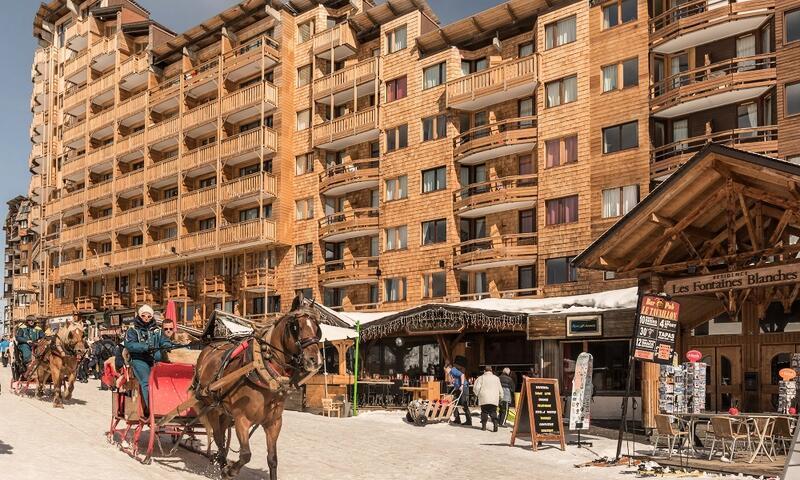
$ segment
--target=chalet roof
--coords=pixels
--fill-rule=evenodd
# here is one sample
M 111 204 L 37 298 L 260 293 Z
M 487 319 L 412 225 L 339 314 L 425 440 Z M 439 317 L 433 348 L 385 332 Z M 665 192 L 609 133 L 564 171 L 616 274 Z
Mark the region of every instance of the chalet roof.
M 682 166 L 573 260 L 573 264 L 579 267 L 628 273 L 645 270 L 678 273 L 687 271 L 687 266 L 713 269 L 729 263 L 747 264 L 747 253 L 729 253 L 752 251 L 764 255 L 788 233 L 800 235 L 800 166 L 784 161 L 715 144 L 709 144 Z M 734 248 L 727 248 L 732 241 Z
M 422 52 L 431 53 L 445 49 L 451 46 L 466 48 L 490 39 L 499 33 L 502 39 L 504 32 L 514 31 L 514 35 L 518 34 L 519 27 L 530 28 L 532 20 L 543 11 L 552 8 L 553 3 L 569 3 L 565 1 L 557 2 L 553 0 L 511 0 L 422 35 L 417 38 L 417 44 Z
M 33 34 L 36 38 L 45 32 L 52 34 L 55 33 L 45 29 L 44 24 L 54 24 L 57 20 L 71 12 L 68 6 L 68 0 L 53 0 L 48 3 L 42 2 L 36 12 L 33 24 Z M 141 10 L 149 17 L 150 11 L 144 7 L 135 0 L 124 0 L 133 6 Z M 106 8 L 120 7 L 122 4 L 118 4 Z
M 363 35 L 380 28 L 380 26 L 394 19 L 411 12 L 417 10 L 421 11 L 435 23 L 439 23 L 438 17 L 428 4 L 426 0 L 386 0 L 384 3 L 368 8 L 350 18 L 350 24 L 356 31 L 356 35 Z

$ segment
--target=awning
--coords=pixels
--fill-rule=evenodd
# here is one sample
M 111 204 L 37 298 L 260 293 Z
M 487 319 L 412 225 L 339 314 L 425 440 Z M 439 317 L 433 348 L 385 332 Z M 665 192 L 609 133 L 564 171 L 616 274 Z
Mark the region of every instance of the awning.
M 73 319 L 73 315 L 64 315 L 66 316 L 62 316 L 52 317 L 47 320 L 47 323 L 51 326 L 60 325 L 64 324 Z
M 351 339 L 356 338 L 356 332 L 354 329 L 341 327 L 332 326 L 332 325 L 321 324 L 320 327 L 322 331 L 322 336 L 321 341 L 329 341 Z

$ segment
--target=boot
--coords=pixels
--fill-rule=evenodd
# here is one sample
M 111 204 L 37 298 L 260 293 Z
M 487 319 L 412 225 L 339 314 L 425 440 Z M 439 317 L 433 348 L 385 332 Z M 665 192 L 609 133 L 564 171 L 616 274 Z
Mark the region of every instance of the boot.
M 498 430 L 498 424 L 495 420 L 493 423 L 493 432 L 497 432 Z
M 481 430 L 484 431 L 486 430 L 486 424 L 485 422 L 481 422 Z

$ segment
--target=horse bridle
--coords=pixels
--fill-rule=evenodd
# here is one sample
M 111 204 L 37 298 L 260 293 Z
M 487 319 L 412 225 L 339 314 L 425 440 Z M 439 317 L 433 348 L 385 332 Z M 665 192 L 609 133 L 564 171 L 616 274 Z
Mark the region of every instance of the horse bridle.
M 298 377 L 297 372 L 307 372 L 303 360 L 302 353 L 308 348 L 319 343 L 321 336 L 321 327 L 317 323 L 317 331 L 314 336 L 303 338 L 299 337 L 299 318 L 307 316 L 307 314 L 301 314 L 299 315 L 287 315 L 278 320 L 270 329 L 270 332 L 282 322 L 286 321 L 287 327 L 282 334 L 283 338 L 290 334 L 294 337 L 294 342 L 299 352 L 292 354 L 287 352 L 264 339 L 267 335 L 262 336 L 260 339 L 268 348 L 273 350 L 282 354 L 284 358 L 284 362 L 279 362 L 274 359 L 270 359 L 270 362 L 274 362 L 285 372 L 291 369 L 295 371 L 293 378 Z

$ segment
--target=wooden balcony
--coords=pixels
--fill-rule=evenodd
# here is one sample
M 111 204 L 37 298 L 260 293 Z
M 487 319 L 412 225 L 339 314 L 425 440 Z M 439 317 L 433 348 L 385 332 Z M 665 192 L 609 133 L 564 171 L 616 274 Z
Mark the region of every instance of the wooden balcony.
M 180 73 L 164 80 L 150 90 L 150 94 L 151 104 L 156 104 L 168 98 L 168 97 L 177 96 L 180 87 L 181 79 Z
M 82 312 L 93 312 L 98 310 L 100 303 L 98 297 L 88 296 L 79 296 L 75 298 L 74 304 L 77 311 Z
M 70 243 L 78 241 L 82 239 L 86 236 L 85 225 L 83 224 L 79 224 L 70 227 L 66 227 L 61 230 L 59 234 L 60 243 Z
M 69 259 L 61 261 L 59 267 L 59 274 L 62 279 L 71 278 L 75 278 L 81 275 L 83 269 L 85 264 L 83 258 L 76 259 Z
M 183 116 L 183 130 L 186 131 L 198 125 L 210 122 L 216 120 L 219 114 L 219 104 L 218 100 L 214 100 L 194 108 L 186 112 Z
M 340 150 L 349 146 L 377 139 L 379 134 L 378 119 L 378 107 L 369 107 L 314 126 L 313 131 L 313 143 L 316 148 L 332 150 Z
M 181 253 L 185 255 L 191 255 L 199 251 L 215 249 L 217 245 L 217 234 L 216 229 L 211 229 L 209 230 L 186 234 L 181 236 Z
M 90 58 L 106 54 L 116 54 L 117 50 L 123 49 L 127 50 L 124 40 L 122 40 L 120 35 L 116 34 L 110 37 L 102 37 L 95 41 L 89 50 L 89 54 Z
M 328 261 L 318 267 L 319 281 L 323 286 L 332 288 L 363 284 L 374 284 L 378 283 L 379 257 L 358 257 L 346 260 Z
M 219 144 L 215 142 L 215 143 L 199 147 L 185 153 L 181 157 L 181 164 L 182 170 L 188 170 L 210 163 L 217 161 L 219 149 Z
M 115 214 L 115 228 L 124 228 L 139 224 L 140 224 L 144 221 L 145 207 L 137 207 Z
M 78 155 L 74 156 L 67 156 L 62 166 L 62 176 L 66 178 L 70 178 L 74 176 L 78 176 L 83 177 L 83 174 L 86 167 L 86 155 Z
M 335 196 L 340 196 L 352 192 L 365 189 L 371 189 L 377 187 L 380 179 L 379 168 L 379 159 L 371 159 L 357 160 L 347 163 L 328 167 L 325 171 L 320 174 L 320 192 L 326 195 Z
M 149 304 L 151 305 L 160 302 L 160 295 L 156 294 L 151 288 L 147 287 L 135 287 L 133 291 L 131 298 L 131 306 L 139 306 L 143 304 Z
M 85 70 L 88 64 L 88 56 L 84 51 L 74 56 L 65 62 L 64 67 L 64 77 L 69 78 L 83 70 Z
M 375 208 L 359 208 L 326 216 L 319 221 L 319 234 L 322 239 L 329 242 L 337 242 L 351 238 L 375 235 L 379 234 L 379 209 Z
M 316 56 L 332 61 L 338 61 L 351 56 L 356 53 L 358 45 L 353 31 L 347 22 L 345 22 L 318 33 L 313 36 L 313 51 Z
M 150 127 L 148 134 L 148 143 L 153 144 L 165 138 L 176 135 L 179 131 L 179 117 L 176 116 L 158 123 Z
M 65 145 L 69 145 L 84 139 L 87 129 L 87 120 L 83 120 L 78 122 L 71 124 L 65 127 L 63 134 L 63 142 Z
M 651 178 L 661 180 L 667 177 L 707 144 L 713 142 L 764 155 L 775 157 L 778 153 L 778 126 L 763 126 L 728 130 L 689 138 L 654 148 L 651 157 Z
M 276 226 L 274 221 L 263 219 L 255 219 L 253 220 L 231 224 L 222 227 L 219 232 L 219 244 L 224 245 L 250 243 L 257 242 L 275 242 L 276 238 Z
M 129 307 L 130 295 L 123 293 L 115 292 L 107 292 L 101 295 L 101 304 L 103 309 L 120 309 Z
M 178 198 L 171 198 L 146 205 L 146 219 L 153 220 L 176 214 L 178 210 Z
M 112 226 L 114 225 L 113 218 L 112 216 L 108 216 L 87 223 L 85 230 L 87 236 L 95 236 L 105 234 L 110 234 L 112 230 Z
M 140 131 L 120 139 L 117 144 L 117 148 L 116 150 L 118 155 L 122 156 L 144 147 L 144 131 Z
M 177 249 L 179 248 L 179 242 L 177 238 L 172 238 L 148 243 L 146 246 L 146 260 L 149 261 L 166 257 L 171 257 L 176 256 Z
M 261 195 L 268 197 L 275 197 L 277 188 L 275 175 L 265 172 L 258 172 L 250 175 L 243 176 L 222 184 L 220 190 L 220 203 L 227 203 L 238 199 Z
M 124 77 L 131 74 L 143 72 L 149 70 L 149 60 L 147 55 L 135 55 L 130 57 L 120 64 L 119 73 L 120 78 Z
M 178 169 L 178 158 L 173 158 L 160 161 L 149 166 L 146 171 L 147 182 L 150 183 L 168 177 L 177 175 Z
M 87 154 L 87 166 L 91 167 L 114 157 L 114 151 L 113 144 L 105 146 L 94 148 Z
M 240 285 L 239 286 L 241 290 L 259 293 L 259 292 L 274 291 L 277 287 L 277 281 L 275 268 L 261 267 L 243 271 L 239 276 Z
M 89 97 L 92 98 L 96 97 L 102 93 L 112 89 L 115 85 L 115 79 L 113 70 L 102 77 L 96 80 L 89 84 Z
M 141 170 L 136 170 L 123 175 L 116 178 L 116 189 L 118 192 L 140 187 L 144 184 L 144 170 L 140 169 Z
M 59 206 L 60 211 L 71 209 L 78 206 L 82 206 L 86 201 L 86 188 L 81 190 L 67 194 L 60 199 Z
M 145 250 L 143 246 L 139 245 L 115 251 L 113 255 L 112 265 L 116 268 L 137 264 L 141 264 L 144 260 Z
M 211 186 L 186 193 L 182 196 L 181 203 L 182 212 L 186 212 L 205 208 L 214 209 L 217 201 L 217 186 Z
M 118 118 L 125 118 L 133 114 L 144 110 L 147 102 L 147 91 L 138 94 L 123 101 L 117 107 L 117 114 Z
M 101 198 L 107 196 L 111 195 L 112 191 L 113 184 L 112 180 L 105 180 L 105 181 L 90 186 L 88 190 L 88 198 L 93 200 Z
M 231 296 L 230 283 L 226 277 L 222 275 L 214 275 L 203 279 L 201 286 L 201 291 L 203 296 L 213 298 Z
M 251 108 L 259 107 L 262 101 L 266 103 L 265 110 L 272 110 L 277 107 L 277 101 L 278 93 L 277 88 L 273 83 L 267 82 L 248 86 L 224 96 L 221 102 L 221 112 L 223 116 L 227 116 L 239 111 L 248 110 Z
M 27 275 L 14 275 L 12 281 L 12 287 L 15 292 L 29 292 L 34 291 L 32 286 L 31 277 Z
M 772 53 L 743 57 L 739 57 L 699 67 L 676 74 L 654 84 L 651 88 L 651 111 L 655 116 L 671 118 L 760 96 L 776 84 L 776 55 Z
M 774 12 L 776 0 L 753 0 L 741 1 L 715 0 L 692 0 L 678 4 L 649 20 L 650 45 L 657 53 L 672 53 L 721 38 L 733 36 L 756 29 Z
M 195 287 L 194 283 L 186 281 L 173 281 L 165 284 L 163 288 L 163 294 L 164 300 L 190 300 L 194 297 L 195 291 Z
M 269 69 L 279 61 L 280 55 L 279 51 L 280 47 L 277 41 L 265 35 L 254 39 L 245 44 L 234 48 L 223 55 L 224 76 L 233 82 L 237 82 L 251 74 L 261 71 L 262 67 Z
M 364 85 L 376 81 L 379 77 L 379 67 L 380 63 L 378 57 L 372 57 L 368 59 L 334 72 L 314 81 L 314 97 L 315 101 L 321 101 L 324 103 L 330 103 L 330 101 L 325 101 L 325 97 L 329 97 L 334 94 L 336 100 L 346 100 L 340 95 L 335 95 L 355 88 L 361 86 L 360 90 L 371 90 L 368 85 Z M 353 95 L 347 95 L 346 99 L 351 100 Z
M 191 90 L 208 82 L 218 79 L 220 63 L 219 58 L 213 58 L 185 73 L 184 74 L 184 90 L 191 91 Z
M 467 271 L 530 264 L 535 263 L 537 259 L 537 233 L 523 233 L 521 234 L 509 234 L 496 237 L 490 237 L 467 241 L 459 244 L 454 248 L 454 268 Z
M 448 108 L 473 111 L 502 102 L 531 95 L 538 83 L 538 67 L 539 57 L 537 53 L 523 58 L 508 61 L 494 67 L 449 81 L 446 85 L 446 104 Z
M 537 174 L 502 177 L 494 180 L 467 185 L 454 193 L 454 210 L 457 215 L 466 218 L 474 218 L 500 212 L 532 208 L 536 205 L 538 190 L 538 178 Z
M 89 120 L 89 131 L 93 134 L 99 130 L 108 131 L 108 129 L 103 127 L 110 127 L 115 118 L 115 111 L 113 107 L 109 107 L 101 112 L 95 114 L 91 114 Z M 113 133 L 113 128 L 110 132 Z
M 457 136 L 454 140 L 454 156 L 457 161 L 465 165 L 478 164 L 490 159 L 498 158 L 502 156 L 519 154 L 532 151 L 538 141 L 537 116 L 527 116 L 502 120 L 483 126 L 471 129 Z
M 262 145 L 265 152 L 274 153 L 277 149 L 277 137 L 276 133 L 273 129 L 266 127 L 251 130 L 223 139 L 220 145 L 220 155 L 222 158 L 237 157 L 252 152 L 261 151 Z
M 89 95 L 89 86 L 86 84 L 79 86 L 73 86 L 65 90 L 63 103 L 65 112 L 70 112 L 79 107 L 83 107 Z

